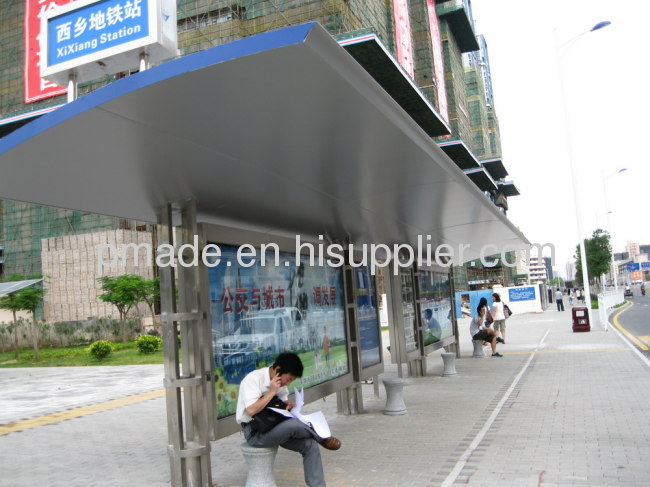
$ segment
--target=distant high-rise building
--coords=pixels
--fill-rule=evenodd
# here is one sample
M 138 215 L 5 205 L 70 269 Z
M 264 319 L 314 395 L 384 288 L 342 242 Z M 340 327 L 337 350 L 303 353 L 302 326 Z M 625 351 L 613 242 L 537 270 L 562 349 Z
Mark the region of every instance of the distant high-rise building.
M 576 271 L 574 262 L 568 261 L 565 265 L 566 276 L 566 280 L 571 281 L 575 280 L 575 275 Z
M 552 267 L 552 259 L 549 257 L 543 257 L 543 261 L 546 268 L 547 274 L 547 278 L 549 282 L 551 281 L 556 277 Z
M 641 253 L 640 249 L 640 245 L 636 242 L 628 241 L 626 245 L 626 250 L 630 259 L 634 259 L 637 255 Z
M 537 256 L 530 256 L 528 263 L 528 280 L 529 284 L 545 283 L 549 282 L 549 276 L 545 260 Z
M 485 102 L 487 106 L 492 107 L 494 106 L 494 97 L 488 49 L 485 38 L 481 33 L 476 37 L 480 47 L 478 51 L 473 52 L 468 55 L 468 61 L 470 66 L 478 68 L 480 71 L 483 79 Z

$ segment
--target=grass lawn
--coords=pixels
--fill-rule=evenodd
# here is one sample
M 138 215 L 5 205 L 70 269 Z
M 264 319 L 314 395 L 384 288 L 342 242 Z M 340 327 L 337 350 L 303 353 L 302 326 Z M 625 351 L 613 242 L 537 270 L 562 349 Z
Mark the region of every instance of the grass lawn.
M 17 367 L 41 367 L 74 366 L 121 365 L 163 364 L 163 351 L 158 351 L 152 354 L 140 354 L 136 348 L 134 341 L 126 343 L 113 343 L 113 353 L 104 360 L 99 361 L 89 354 L 87 350 L 89 345 L 60 348 L 40 348 L 41 361 L 34 361 L 34 350 L 25 348 L 19 350 L 19 359 L 15 359 L 13 350 L 0 353 L 0 368 Z

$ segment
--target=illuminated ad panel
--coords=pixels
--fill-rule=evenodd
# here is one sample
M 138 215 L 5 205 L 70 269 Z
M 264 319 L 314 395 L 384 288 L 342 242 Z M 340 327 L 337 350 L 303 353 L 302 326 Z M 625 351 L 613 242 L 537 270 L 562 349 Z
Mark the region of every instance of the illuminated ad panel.
M 395 35 L 396 53 L 397 59 L 400 64 L 413 79 L 414 77 L 414 66 L 410 22 L 408 10 L 407 0 L 393 0 L 393 7 L 395 31 Z
M 424 346 L 428 345 L 452 336 L 453 332 L 451 311 L 452 305 L 450 276 L 448 273 L 423 270 L 419 270 L 418 274 L 420 294 L 420 303 L 421 315 L 424 333 Z
M 409 270 L 401 269 L 399 274 L 402 303 L 402 311 L 404 327 L 405 347 L 407 353 L 417 350 L 419 346 L 416 330 L 417 325 L 416 320 L 416 312 L 414 288 L 413 275 Z
M 24 46 L 24 100 L 26 104 L 67 93 L 67 89 L 41 77 L 40 60 L 41 47 L 40 40 L 41 19 L 47 12 L 56 7 L 68 4 L 72 0 L 25 0 Z
M 177 50 L 176 21 L 176 5 L 174 0 L 80 0 L 45 12 L 41 19 L 41 76 L 53 82 L 64 84 L 72 73 L 78 82 L 84 82 L 138 67 L 140 54 L 147 54 L 149 61 L 153 62 L 175 57 Z
M 67 14 L 62 14 L 50 19 L 48 24 L 47 39 L 49 47 L 47 54 L 47 66 L 53 66 L 123 44 L 135 40 L 147 37 L 149 33 L 148 14 L 148 2 L 113 0 L 104 0 L 73 11 Z
M 448 107 L 446 92 L 445 78 L 443 56 L 438 18 L 436 12 L 435 0 L 427 0 L 427 6 L 432 46 L 432 54 L 434 65 L 434 75 L 437 89 L 438 109 L 441 116 L 449 123 Z
M 296 255 L 292 253 L 268 250 L 263 263 L 261 257 L 249 266 L 249 262 L 238 262 L 237 255 L 238 247 L 219 244 L 221 255 L 219 264 L 208 268 L 212 325 L 212 338 L 218 418 L 235 414 L 239 384 L 248 373 L 259 368 L 272 365 L 275 358 L 281 352 L 290 351 L 298 354 L 305 367 L 303 377 L 291 384 L 299 389 L 314 386 L 349 373 L 347 338 L 345 324 L 342 267 L 310 266 L 308 256 L 300 256 L 300 264 L 296 266 Z
M 359 329 L 361 357 L 361 363 L 362 369 L 381 363 L 380 336 L 380 331 L 378 319 L 378 313 L 375 286 L 375 278 L 371 274 L 370 269 L 366 266 L 355 268 L 357 317 Z

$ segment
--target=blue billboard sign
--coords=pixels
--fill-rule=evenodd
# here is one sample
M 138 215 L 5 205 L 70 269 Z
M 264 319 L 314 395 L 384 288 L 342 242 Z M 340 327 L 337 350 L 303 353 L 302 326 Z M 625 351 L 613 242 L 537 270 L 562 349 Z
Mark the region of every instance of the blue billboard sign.
M 69 61 L 132 41 L 149 36 L 148 9 L 148 1 L 138 0 L 101 0 L 84 7 L 71 11 L 50 19 L 48 31 L 48 65 L 52 66 Z
M 177 44 L 176 0 L 76 0 L 67 4 L 53 7 L 43 13 L 41 19 L 39 60 L 41 77 L 59 85 L 64 85 L 70 81 L 80 83 L 135 68 L 146 69 L 150 63 L 162 61 L 177 56 Z
M 650 262 L 644 262 L 640 263 L 641 267 L 642 268 L 650 268 Z
M 629 271 L 636 271 L 640 270 L 640 264 L 638 263 L 629 263 L 626 265 L 626 269 Z
M 531 286 L 529 287 L 524 287 L 520 288 L 508 289 L 509 297 L 509 302 L 535 300 L 536 298 L 535 287 Z

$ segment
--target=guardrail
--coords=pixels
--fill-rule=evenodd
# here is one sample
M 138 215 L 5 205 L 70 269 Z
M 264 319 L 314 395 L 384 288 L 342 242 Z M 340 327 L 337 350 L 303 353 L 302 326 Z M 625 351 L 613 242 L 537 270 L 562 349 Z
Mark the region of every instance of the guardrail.
M 623 288 L 617 291 L 613 290 L 604 291 L 598 294 L 598 304 L 599 318 L 605 330 L 608 330 L 609 323 L 608 318 L 609 312 L 617 305 L 625 301 Z

